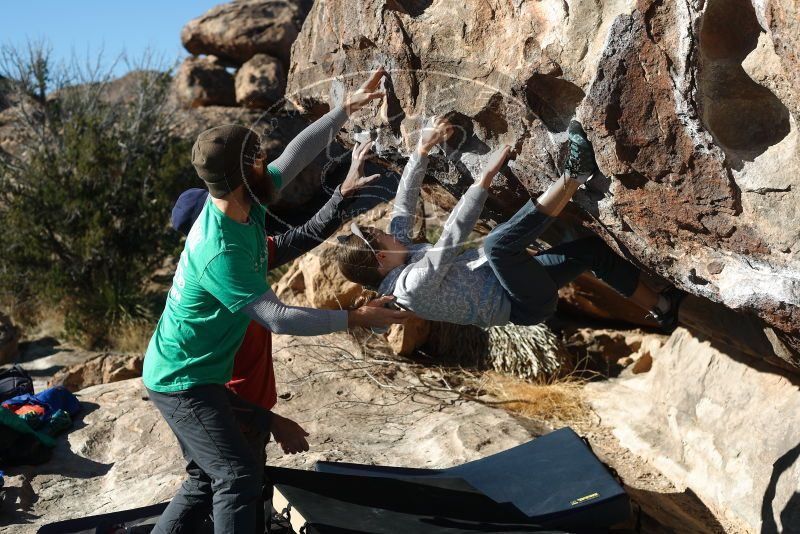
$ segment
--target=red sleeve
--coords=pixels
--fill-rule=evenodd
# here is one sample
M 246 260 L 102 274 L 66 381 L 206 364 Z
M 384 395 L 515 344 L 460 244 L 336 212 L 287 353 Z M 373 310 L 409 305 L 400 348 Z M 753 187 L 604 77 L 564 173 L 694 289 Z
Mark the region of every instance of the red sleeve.
M 275 256 L 276 246 L 274 238 L 272 236 L 268 236 L 267 239 L 268 259 L 268 263 L 267 270 L 271 270 L 273 267 L 273 259 Z
M 244 399 L 269 410 L 277 403 L 277 394 L 271 349 L 271 333 L 257 322 L 253 320 L 249 325 L 241 345 L 235 356 L 232 377 L 226 386 Z

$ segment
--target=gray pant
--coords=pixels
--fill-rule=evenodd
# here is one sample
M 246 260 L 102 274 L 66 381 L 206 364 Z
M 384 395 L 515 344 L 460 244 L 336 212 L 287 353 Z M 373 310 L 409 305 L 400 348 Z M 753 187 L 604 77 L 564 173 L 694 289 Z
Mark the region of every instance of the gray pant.
M 271 413 L 238 397 L 222 385 L 204 385 L 173 393 L 160 393 L 148 390 L 150 398 L 166 420 L 178 441 L 187 464 L 187 478 L 160 518 L 153 532 L 171 534 L 198 532 L 212 509 L 215 533 L 257 533 L 259 522 L 263 526 L 263 503 L 262 498 L 264 465 L 263 444 L 269 428 Z M 256 453 L 259 439 L 261 444 L 261 457 Z M 249 429 L 246 436 L 242 428 Z
M 544 231 L 554 219 L 539 211 L 530 199 L 519 211 L 506 222 L 497 226 L 484 240 L 484 249 L 488 262 L 511 300 L 510 322 L 520 325 L 533 325 L 544 321 L 555 313 L 558 300 L 558 289 L 566 285 L 588 270 L 624 296 L 630 297 L 636 289 L 640 273 L 638 269 L 617 255 L 597 236 L 583 238 L 555 246 L 534 256 L 528 254 L 527 249 Z

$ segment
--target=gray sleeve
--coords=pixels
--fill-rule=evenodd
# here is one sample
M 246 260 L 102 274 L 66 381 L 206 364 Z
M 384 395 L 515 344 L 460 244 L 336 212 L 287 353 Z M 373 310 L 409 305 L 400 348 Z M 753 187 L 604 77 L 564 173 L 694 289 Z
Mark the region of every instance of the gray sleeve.
M 395 198 L 394 206 L 388 231 L 401 242 L 407 245 L 411 244 L 417 204 L 420 195 L 420 191 L 429 159 L 427 155 L 421 155 L 415 150 L 409 159 L 404 169 Z
M 411 265 L 405 277 L 404 284 L 405 291 L 409 293 L 424 291 L 436 287 L 445 276 L 453 259 L 460 254 L 461 249 L 475 226 L 488 196 L 487 190 L 476 184 L 471 186 L 459 201 L 446 222 L 441 236 L 435 245 L 430 248 L 422 259 Z
M 348 326 L 348 312 L 344 310 L 324 310 L 284 305 L 278 298 L 273 291 L 269 290 L 260 297 L 242 309 L 244 313 L 274 333 L 302 336 L 310 336 L 321 335 L 346 330 Z
M 278 158 L 269 164 L 280 172 L 282 181 L 284 186 L 293 179 L 319 155 L 321 151 L 331 143 L 348 118 L 344 107 L 340 106 L 333 109 L 307 127 L 290 142 Z

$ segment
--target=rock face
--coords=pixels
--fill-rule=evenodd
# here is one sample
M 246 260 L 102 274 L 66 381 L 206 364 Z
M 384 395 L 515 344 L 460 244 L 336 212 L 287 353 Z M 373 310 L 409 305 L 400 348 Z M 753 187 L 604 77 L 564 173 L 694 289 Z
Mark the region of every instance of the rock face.
M 800 8 L 796 2 L 776 0 L 753 3 L 760 26 L 769 30 L 760 36 L 758 45 L 768 49 L 770 39 L 774 47 L 774 54 L 768 50 L 766 54 L 772 58 L 777 56 L 781 67 L 770 65 L 771 76 L 765 76 L 764 84 L 778 96 L 787 106 L 796 119 L 800 113 L 800 96 L 796 90 L 800 82 L 800 57 L 797 52 L 800 48 Z M 746 61 L 742 66 L 750 73 Z M 751 74 L 755 81 L 762 82 Z
M 605 376 L 612 376 L 623 375 L 629 371 L 636 374 L 649 371 L 652 365 L 653 354 L 659 350 L 668 338 L 664 335 L 649 333 L 645 333 L 640 330 L 623 331 L 610 329 L 579 328 L 577 329 L 566 329 L 564 333 L 564 343 L 567 350 L 571 353 L 581 369 L 597 370 Z
M 583 121 L 604 175 L 576 196 L 578 207 L 566 215 L 603 237 L 613 248 L 650 272 L 694 294 L 759 317 L 792 352 L 792 363 L 800 368 L 800 138 L 797 131 L 798 109 L 797 7 L 789 0 L 758 2 L 713 0 L 700 4 L 640 0 L 636 2 L 510 2 L 469 0 L 463 3 L 369 0 L 355 10 L 344 0 L 316 2 L 293 48 L 287 97 L 310 111 L 353 88 L 367 70 L 381 64 L 390 72 L 389 95 L 383 108 L 363 111 L 350 128 L 378 130 L 377 152 L 388 161 L 403 161 L 425 116 L 447 113 L 461 130 L 431 165 L 431 174 L 448 190 L 460 196 L 488 151 L 504 142 L 513 145 L 519 156 L 495 182 L 484 216 L 487 222 L 505 220 L 528 196 L 541 192 L 559 173 L 568 121 L 575 114 Z
M 283 98 L 286 82 L 286 74 L 283 66 L 276 58 L 263 54 L 257 54 L 245 63 L 237 72 L 235 78 L 235 91 L 237 104 L 251 108 L 267 108 Z
M 289 0 L 243 0 L 221 4 L 186 24 L 181 33 L 181 40 L 185 48 L 194 55 L 206 54 L 215 55 L 238 66 L 244 63 L 257 54 L 262 53 L 276 57 L 288 66 L 290 48 L 298 34 L 303 21 L 307 2 L 301 2 Z
M 174 92 L 180 103 L 187 107 L 193 108 L 212 105 L 229 106 L 235 105 L 234 78 L 216 58 L 212 57 L 199 58 L 191 57 L 184 61 L 176 74 L 174 82 Z
M 650 462 L 680 487 L 688 487 L 710 506 L 723 509 L 756 532 L 796 532 L 800 521 L 800 429 L 800 393 L 793 380 L 766 367 L 743 363 L 719 351 L 710 343 L 694 337 L 685 329 L 678 329 L 661 348 L 652 353 L 652 367 L 649 372 L 622 379 L 590 385 L 587 396 L 605 424 L 614 427 L 614 433 L 622 445 Z
M 91 386 L 115 382 L 141 376 L 144 357 L 141 353 L 137 355 L 108 353 L 103 353 L 85 362 L 79 363 L 60 370 L 54 375 L 50 382 L 51 386 L 63 385 L 71 391 L 78 391 Z

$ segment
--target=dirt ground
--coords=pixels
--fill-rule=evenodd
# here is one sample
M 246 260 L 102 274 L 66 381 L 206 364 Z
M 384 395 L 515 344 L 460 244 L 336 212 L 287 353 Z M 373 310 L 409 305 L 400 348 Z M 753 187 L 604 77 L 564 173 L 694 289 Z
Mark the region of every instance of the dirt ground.
M 310 434 L 311 451 L 302 455 L 284 456 L 275 444 L 268 445 L 268 461 L 274 465 L 309 468 L 318 460 L 424 467 L 447 467 L 493 454 L 567 425 L 588 439 L 597 456 L 618 473 L 635 504 L 631 528 L 639 521 L 643 533 L 746 533 L 723 519 L 689 491 L 674 487 L 664 476 L 622 446 L 589 407 L 581 383 L 565 382 L 539 386 L 493 373 L 439 367 L 430 362 L 417 362 L 392 356 L 374 339 L 369 346 L 345 334 L 310 339 L 274 336 L 274 358 L 280 398 L 275 411 L 298 421 Z M 81 400 L 94 406 L 59 443 L 51 463 L 7 470 L 7 490 L 18 497 L 4 503 L 0 532 L 32 532 L 44 522 L 151 504 L 170 497 L 183 477 L 183 468 L 173 436 L 150 403 L 142 400 L 139 378 L 123 382 L 97 386 L 79 392 Z M 26 366 L 33 371 L 39 390 L 59 367 L 93 357 L 92 353 L 54 346 L 49 341 L 33 345 Z

